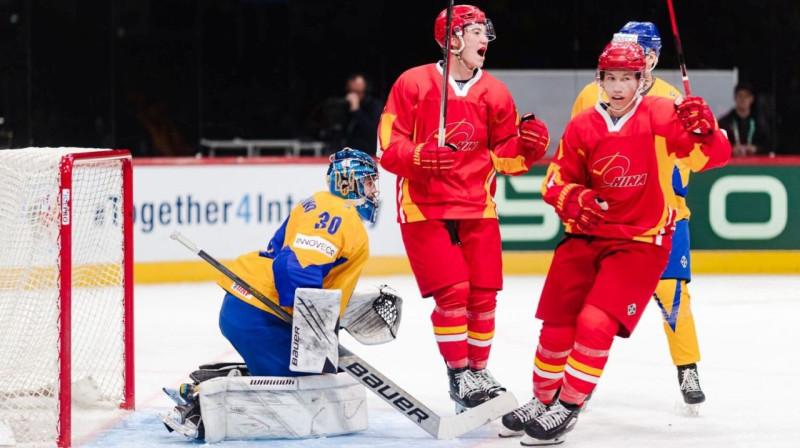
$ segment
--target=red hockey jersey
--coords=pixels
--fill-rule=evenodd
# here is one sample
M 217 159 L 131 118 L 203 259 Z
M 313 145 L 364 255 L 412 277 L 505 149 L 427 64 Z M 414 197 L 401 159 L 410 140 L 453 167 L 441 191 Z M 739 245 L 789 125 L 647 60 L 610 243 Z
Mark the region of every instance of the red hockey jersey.
M 605 110 L 599 105 L 581 112 L 567 125 L 556 156 L 550 165 L 542 189 L 543 199 L 554 206 L 565 185 L 577 183 L 595 190 L 609 205 L 605 220 L 590 233 L 600 237 L 643 241 L 669 247 L 677 211 L 677 203 L 672 190 L 672 176 L 675 158 L 688 157 L 700 171 L 724 165 L 731 157 L 731 147 L 724 133 L 717 128 L 712 136 L 703 137 L 701 145 L 694 145 L 701 137 L 686 132 L 676 113 L 673 99 L 649 96 L 638 99 L 633 110 L 624 116 L 615 124 Z M 567 233 L 583 233 L 576 228 L 565 223 Z
M 415 177 L 409 167 L 413 164 L 413 150 L 420 144 L 438 139 L 441 93 L 442 69 L 439 64 L 429 64 L 410 69 L 401 75 L 392 88 L 379 124 L 379 146 L 377 156 L 383 168 L 397 175 L 397 194 L 398 222 L 405 223 L 433 219 L 469 219 L 497 217 L 494 200 L 496 172 L 514 175 L 526 173 L 534 160 L 517 147 L 518 135 L 518 114 L 510 93 L 502 82 L 480 69 L 472 79 L 460 86 L 451 77 L 449 81 L 446 126 L 446 142 L 455 145 L 458 149 L 453 169 L 448 176 Z

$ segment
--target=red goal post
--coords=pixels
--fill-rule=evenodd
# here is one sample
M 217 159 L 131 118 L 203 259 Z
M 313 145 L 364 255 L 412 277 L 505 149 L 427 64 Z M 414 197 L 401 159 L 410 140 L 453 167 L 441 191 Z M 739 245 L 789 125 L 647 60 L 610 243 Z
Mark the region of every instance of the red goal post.
M 134 408 L 132 181 L 131 157 L 128 151 L 73 148 L 27 148 L 0 151 L 0 316 L 0 426 L 6 426 L 17 444 L 70 446 L 82 411 L 96 418 L 96 410 L 115 408 L 130 409 Z

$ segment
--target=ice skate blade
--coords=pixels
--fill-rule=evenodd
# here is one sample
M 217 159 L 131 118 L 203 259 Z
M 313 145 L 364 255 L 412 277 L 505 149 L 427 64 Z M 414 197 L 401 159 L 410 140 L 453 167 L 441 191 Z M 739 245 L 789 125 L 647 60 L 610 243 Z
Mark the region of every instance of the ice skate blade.
M 189 438 L 193 439 L 197 439 L 198 433 L 197 428 L 190 421 L 185 424 L 181 424 L 178 420 L 177 421 L 172 413 L 157 413 L 157 415 L 162 422 L 168 427 L 182 435 Z
M 699 417 L 700 411 L 700 404 L 685 404 L 683 405 L 684 411 L 683 409 L 684 414 L 688 417 Z
M 676 402 L 675 406 L 677 414 L 681 416 L 693 418 L 699 417 L 701 404 L 689 404 L 682 402 Z
M 522 436 L 524 434 L 524 430 L 515 431 L 504 426 L 502 426 L 498 434 L 498 437 L 503 438 L 509 438 Z
M 563 435 L 550 440 L 544 440 L 536 439 L 526 434 L 522 438 L 520 442 L 521 446 L 549 446 L 562 444 L 565 440 L 565 436 Z

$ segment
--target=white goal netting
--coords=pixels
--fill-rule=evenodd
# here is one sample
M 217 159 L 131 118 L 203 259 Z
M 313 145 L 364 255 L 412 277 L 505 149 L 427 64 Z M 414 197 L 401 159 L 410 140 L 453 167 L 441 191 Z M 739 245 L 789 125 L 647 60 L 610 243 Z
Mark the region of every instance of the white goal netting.
M 124 403 L 132 392 L 125 389 L 133 382 L 126 382 L 126 363 L 133 361 L 126 346 L 126 323 L 133 306 L 126 307 L 131 279 L 126 278 L 126 251 L 132 250 L 125 238 L 123 171 L 130 168 L 128 153 L 78 149 L 28 148 L 0 151 L 0 425 L 9 428 L 17 445 L 69 445 L 71 413 L 83 408 L 132 406 Z

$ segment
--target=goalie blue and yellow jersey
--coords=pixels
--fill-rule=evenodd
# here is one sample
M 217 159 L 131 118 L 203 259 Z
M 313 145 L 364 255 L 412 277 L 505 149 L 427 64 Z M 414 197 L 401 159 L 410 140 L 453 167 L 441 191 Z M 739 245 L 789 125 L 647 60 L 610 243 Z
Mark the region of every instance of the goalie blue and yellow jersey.
M 269 242 L 266 250 L 256 251 L 241 256 L 228 268 L 250 285 L 292 315 L 295 289 L 300 287 L 311 288 L 338 289 L 342 291 L 341 317 L 369 255 L 368 237 L 356 208 L 347 201 L 326 191 L 320 191 L 296 206 Z M 222 274 L 216 283 L 236 297 L 255 307 L 274 314 L 269 308 Z

